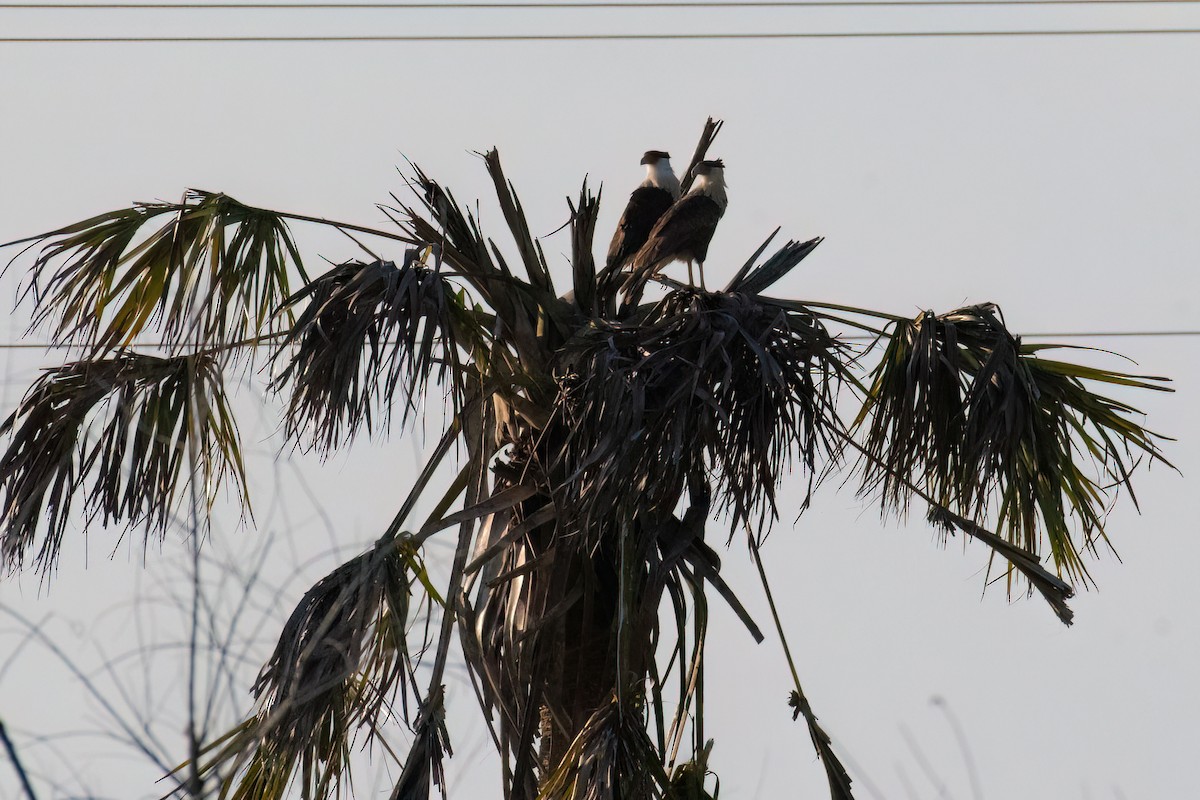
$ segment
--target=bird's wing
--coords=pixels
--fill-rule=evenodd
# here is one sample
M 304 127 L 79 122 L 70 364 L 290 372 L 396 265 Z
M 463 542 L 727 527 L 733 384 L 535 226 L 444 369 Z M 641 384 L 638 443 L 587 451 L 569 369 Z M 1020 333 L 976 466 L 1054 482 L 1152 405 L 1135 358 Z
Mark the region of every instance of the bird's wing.
M 695 246 L 706 247 L 724 210 L 712 199 L 702 194 L 689 194 L 678 201 L 660 218 L 649 235 L 645 244 L 633 258 L 631 266 L 636 271 L 654 269 L 665 260 L 672 260 L 682 255 L 687 256 Z
M 633 192 L 617 227 L 609 247 L 606 265 L 610 271 L 618 269 L 643 246 L 655 224 L 672 205 L 673 199 L 668 191 L 652 186 L 640 186 Z

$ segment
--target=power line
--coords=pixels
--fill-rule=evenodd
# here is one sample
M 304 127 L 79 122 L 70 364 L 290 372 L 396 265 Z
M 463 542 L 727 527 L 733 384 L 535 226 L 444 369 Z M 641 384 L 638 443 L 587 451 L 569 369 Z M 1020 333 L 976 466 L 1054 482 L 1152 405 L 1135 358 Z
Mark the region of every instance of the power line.
M 862 7 L 1001 6 L 1113 5 L 1191 5 L 1200 0 L 843 0 L 751 0 L 747 2 L 732 0 L 686 0 L 682 2 L 667 2 L 635 0 L 631 2 L 544 2 L 540 0 L 529 0 L 525 2 L 426 2 L 404 3 L 184 3 L 173 4 L 151 3 L 30 3 L 0 4 L 0 10 L 141 10 L 164 11 L 187 10 L 501 10 L 640 9 L 745 9 Z
M 1167 330 L 1165 331 L 1104 331 L 1082 332 L 1058 332 L 1021 334 L 1023 338 L 1098 338 L 1121 337 L 1183 337 L 1200 336 L 1200 330 Z
M 0 37 L 0 44 L 49 43 L 75 44 L 88 43 L 372 43 L 521 42 L 576 41 L 680 41 L 838 39 L 1006 37 L 1139 36 L 1192 35 L 1200 33 L 1200 28 L 1157 28 L 1153 29 L 1094 29 L 1026 30 L 840 32 L 777 32 L 642 34 L 625 33 L 605 34 L 491 34 L 465 35 L 453 34 L 387 35 L 227 36 L 4 37 Z

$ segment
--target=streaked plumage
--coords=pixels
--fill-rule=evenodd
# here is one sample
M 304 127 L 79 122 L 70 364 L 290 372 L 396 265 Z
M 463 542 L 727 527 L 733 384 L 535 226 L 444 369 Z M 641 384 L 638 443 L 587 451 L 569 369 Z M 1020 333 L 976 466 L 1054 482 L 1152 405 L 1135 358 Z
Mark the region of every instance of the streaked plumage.
M 649 235 L 646 242 L 630 261 L 630 274 L 622 287 L 628 297 L 631 292 L 638 293 L 647 281 L 674 260 L 688 261 L 690 277 L 692 261 L 698 263 L 703 286 L 703 265 L 709 244 L 728 203 L 724 178 L 724 163 L 720 160 L 699 162 L 693 172 L 695 180 L 687 195 L 678 200 L 658 221 Z

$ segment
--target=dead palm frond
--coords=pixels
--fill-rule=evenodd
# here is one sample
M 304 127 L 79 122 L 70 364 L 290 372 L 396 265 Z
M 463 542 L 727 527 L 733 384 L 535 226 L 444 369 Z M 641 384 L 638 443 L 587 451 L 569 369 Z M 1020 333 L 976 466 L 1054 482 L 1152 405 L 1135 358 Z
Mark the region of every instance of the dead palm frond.
M 820 461 L 837 451 L 829 433 L 838 381 L 847 370 L 843 346 L 829 334 L 817 318 L 738 294 L 709 294 L 684 289 L 671 293 L 630 326 L 595 324 L 564 349 L 558 406 L 564 424 L 570 431 L 558 457 L 568 478 L 563 485 L 566 501 L 580 512 L 580 525 L 587 528 L 613 516 L 635 519 L 649 510 L 673 510 L 689 474 L 711 467 L 717 479 L 717 507 L 730 511 L 735 525 L 747 520 L 759 524 L 775 513 L 775 486 L 783 472 L 798 462 L 812 475 Z
M 602 191 L 592 195 L 585 179 L 576 204 L 568 199 L 572 250 L 571 259 L 575 305 L 585 317 L 598 316 L 597 297 L 597 272 L 593 249 L 594 234 L 599 212 Z
M 831 738 L 820 725 L 807 700 L 799 691 L 794 690 L 789 694 L 788 704 L 793 710 L 793 721 L 802 716 L 805 720 L 813 745 L 825 769 L 827 779 L 830 789 L 830 800 L 854 800 L 851 788 L 852 781 L 842 764 L 833 751 Z
M 365 427 L 368 433 L 387 431 L 396 397 L 406 420 L 431 380 L 448 385 L 454 410 L 461 408 L 462 394 L 458 364 L 460 349 L 459 335 L 473 327 L 455 287 L 438 272 L 415 262 L 415 250 L 401 267 L 391 262 L 346 263 L 326 273 L 286 300 L 285 310 L 306 303 L 273 359 L 284 362 L 271 386 L 278 392 L 289 391 L 285 428 L 290 439 L 310 436 L 317 450 L 327 454 Z
M 710 769 L 709 762 L 714 740 L 710 739 L 695 754 L 693 759 L 677 765 L 671 773 L 669 790 L 666 795 L 669 800 L 715 800 L 719 799 L 720 781 Z M 711 793 L 705 788 L 709 775 L 714 777 L 714 787 Z
M 854 800 L 851 787 L 852 781 L 837 755 L 833 751 L 831 738 L 820 724 L 802 688 L 798 672 L 768 580 L 761 556 L 760 548 L 753 535 L 748 535 L 748 546 L 758 572 L 787 663 L 790 670 L 794 688 L 790 691 L 788 704 L 793 710 L 793 720 L 804 717 L 812 744 L 825 769 L 831 800 Z
M 408 703 L 415 690 L 407 630 L 412 583 L 428 581 L 414 547 L 408 538 L 385 536 L 368 552 L 349 561 L 316 583 L 303 597 L 283 629 L 273 655 L 259 674 L 253 690 L 261 708 L 254 716 L 204 749 L 200 773 L 221 776 L 221 797 L 236 800 L 270 800 L 284 797 L 294 781 L 305 800 L 339 793 L 354 735 L 364 729 L 368 740 L 378 735 L 382 725 L 397 716 L 397 701 L 404 719 L 409 719 Z
M 865 456 L 860 462 L 864 491 L 879 493 L 886 509 L 904 510 L 912 499 L 912 486 L 927 492 L 940 507 L 957 512 L 979 524 L 994 508 L 997 528 L 1008 541 L 1036 556 L 1044 537 L 1059 573 L 1073 580 L 1088 580 L 1081 553 L 1106 540 L 1103 521 L 1115 489 L 1124 488 L 1132 494 L 1131 470 L 1141 458 L 1167 463 L 1158 443 L 1162 438 L 1131 419 L 1140 412 L 1123 402 L 1094 393 L 1085 386 L 1084 380 L 1143 389 L 1164 390 L 1162 378 L 1136 376 L 1041 358 L 1039 354 L 1055 345 L 1024 345 L 1005 328 L 996 306 L 982 305 L 896 323 L 857 422 L 865 430 Z
M 422 703 L 414 728 L 414 739 L 406 758 L 402 772 L 391 793 L 390 800 L 428 800 L 434 787 L 438 787 L 443 797 L 447 796 L 443 760 L 446 755 L 453 755 L 445 722 L 445 710 L 443 704 L 444 689 L 439 685 Z
M 687 194 L 694 180 L 694 169 L 701 161 L 705 160 L 709 149 L 723 126 L 723 120 L 715 120 L 710 117 L 707 118 L 697 145 L 690 160 L 681 183 L 681 194 Z
M 779 231 L 776 229 L 735 275 L 726 287 L 725 292 L 737 292 L 753 295 L 760 294 L 783 278 L 824 241 L 823 237 L 817 237 L 803 242 L 789 241 L 760 265 L 756 263 L 758 258 Z
M 596 710 L 581 728 L 557 767 L 544 782 L 539 793 L 539 800 L 606 800 L 663 797 L 669 790 L 670 784 L 653 744 L 646 732 L 641 713 L 637 708 L 624 705 L 615 697 Z
M 95 357 L 130 344 L 149 324 L 157 325 L 167 346 L 194 343 L 204 346 L 226 345 L 275 330 L 274 310 L 290 294 L 290 270 L 306 279 L 301 261 L 283 215 L 245 205 L 223 194 L 190 189 L 180 203 L 143 203 L 40 235 L 31 240 L 42 248 L 31 269 L 31 279 L 25 293 L 35 300 L 34 326 L 50 325 L 55 341 L 88 345 Z M 165 217 L 163 226 L 144 234 L 146 223 Z
M 34 562 L 42 572 L 54 566 L 77 493 L 86 488 L 83 506 L 85 520 L 145 527 L 147 533 L 162 532 L 180 497 L 181 480 L 196 481 L 208 503 L 213 501 L 224 479 L 231 478 L 242 501 L 246 499 L 246 480 L 237 430 L 225 393 L 219 364 L 209 355 L 162 358 L 125 352 L 109 359 L 77 362 L 47 371 L 32 387 L 14 413 L 0 425 L 0 434 L 11 438 L 0 462 L 0 490 L 5 524 L 0 544 L 3 563 L 19 568 L 44 522 L 43 538 Z M 189 462 L 195 452 L 201 474 L 193 474 Z

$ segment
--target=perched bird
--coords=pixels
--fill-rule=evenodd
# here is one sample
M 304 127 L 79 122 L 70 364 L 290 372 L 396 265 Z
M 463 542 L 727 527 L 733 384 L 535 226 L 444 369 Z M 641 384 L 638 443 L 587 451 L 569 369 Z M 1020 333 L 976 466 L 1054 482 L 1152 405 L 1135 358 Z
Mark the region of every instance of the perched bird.
M 701 288 L 704 284 L 703 265 L 711 239 L 728 203 L 724 175 L 724 165 L 721 159 L 699 162 L 693 169 L 694 180 L 689 192 L 673 204 L 658 220 L 645 243 L 629 262 L 631 272 L 622 287 L 627 299 L 636 298 L 647 281 L 673 261 L 680 260 L 688 263 L 689 283 L 693 281 L 692 262 L 699 265 Z
M 628 261 L 645 243 L 655 224 L 680 196 L 680 183 L 671 166 L 669 153 L 651 149 L 645 153 L 640 163 L 646 167 L 646 178 L 632 193 L 619 222 L 609 247 L 605 269 L 602 278 L 612 280 Z

